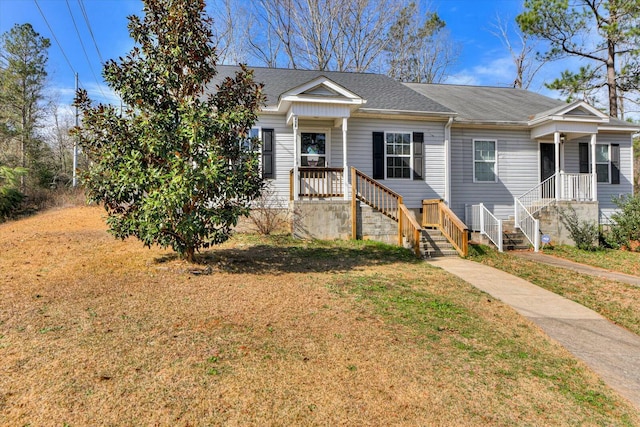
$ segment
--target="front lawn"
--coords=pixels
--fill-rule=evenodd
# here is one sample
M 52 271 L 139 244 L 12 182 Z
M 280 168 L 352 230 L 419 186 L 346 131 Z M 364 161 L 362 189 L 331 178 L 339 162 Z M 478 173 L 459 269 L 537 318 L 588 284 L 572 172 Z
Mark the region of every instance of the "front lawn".
M 363 242 L 302 242 L 285 236 L 263 237 L 244 233 L 201 256 L 202 266 L 187 265 L 165 250 L 144 248 L 137 240 L 117 241 L 106 233 L 99 208 L 76 208 L 47 212 L 27 219 L 0 225 L 0 425 L 359 425 L 640 425 L 638 412 L 601 382 L 597 376 L 513 310 L 446 272 L 414 259 L 408 251 L 388 246 Z

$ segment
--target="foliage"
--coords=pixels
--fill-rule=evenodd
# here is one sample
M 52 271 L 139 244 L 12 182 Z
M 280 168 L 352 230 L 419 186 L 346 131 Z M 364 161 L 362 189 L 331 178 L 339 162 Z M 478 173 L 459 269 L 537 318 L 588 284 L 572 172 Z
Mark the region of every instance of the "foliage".
M 23 168 L 29 168 L 31 174 L 35 170 L 32 165 L 42 158 L 38 156 L 42 147 L 42 143 L 35 134 L 44 113 L 43 100 L 47 74 L 46 65 L 48 58 L 47 50 L 50 46 L 50 40 L 40 36 L 30 24 L 17 24 L 1 36 L 0 43 L 0 121 L 3 125 L 6 144 L 4 151 L 4 162 L 10 161 L 9 166 L 19 166 Z M 21 178 L 21 187 L 24 188 L 24 174 Z
M 624 195 L 618 198 L 614 198 L 614 202 L 620 211 L 611 215 L 613 223 L 609 232 L 606 236 L 607 243 L 616 248 L 626 247 L 630 249 L 640 250 L 637 244 L 640 240 L 640 194 L 633 195 Z
M 390 77 L 403 82 L 428 83 L 436 83 L 442 80 L 448 67 L 453 61 L 453 46 L 445 46 L 438 38 L 445 27 L 445 22 L 434 12 L 426 13 L 420 25 L 415 24 L 420 21 L 417 5 L 413 2 L 400 10 L 395 21 L 388 31 L 385 50 L 387 55 L 388 73 Z
M 108 213 L 107 221 L 111 231 L 118 238 L 137 237 L 146 245 L 170 246 L 184 258 L 193 262 L 195 251 L 227 240 L 239 217 L 248 215 L 250 202 L 260 195 L 263 183 L 260 172 L 255 140 L 248 144 L 242 144 L 255 120 L 262 97 L 260 85 L 254 83 L 252 73 L 245 67 L 232 78 L 227 78 L 219 85 L 217 93 L 205 93 L 206 86 L 216 74 L 216 54 L 212 39 L 211 21 L 204 12 L 204 1 L 178 0 L 144 0 L 144 20 L 136 16 L 129 17 L 129 32 L 136 45 L 125 59 L 107 61 L 103 73 L 106 81 L 122 98 L 128 107 L 124 115 L 111 106 L 93 106 L 85 91 L 78 91 L 76 102 L 83 112 L 83 128 L 77 130 L 83 147 L 93 164 L 85 178 L 89 199 L 103 204 Z
M 548 86 L 560 90 L 569 98 L 581 97 L 603 86 L 608 88 L 609 114 L 614 117 L 619 115 L 622 97 L 627 93 L 637 93 L 640 81 L 637 71 L 640 66 L 638 59 L 638 47 L 640 40 L 640 3 L 636 1 L 621 1 L 579 0 L 571 3 L 567 0 L 524 0 L 525 11 L 517 17 L 517 21 L 524 32 L 550 42 L 549 50 L 543 54 L 543 58 L 551 60 L 569 57 L 576 57 L 586 60 L 588 64 L 575 73 L 571 71 L 565 71 L 560 78 Z
M 10 167 L 0 165 L 0 222 L 11 216 L 19 207 L 25 196 L 17 188 L 20 175 L 21 176 L 28 172 L 22 168 L 8 168 Z
M 582 220 L 578 217 L 577 213 L 573 207 L 560 210 L 560 217 L 561 221 L 568 231 L 577 248 L 591 251 L 596 250 L 599 234 L 598 226 L 596 223 Z

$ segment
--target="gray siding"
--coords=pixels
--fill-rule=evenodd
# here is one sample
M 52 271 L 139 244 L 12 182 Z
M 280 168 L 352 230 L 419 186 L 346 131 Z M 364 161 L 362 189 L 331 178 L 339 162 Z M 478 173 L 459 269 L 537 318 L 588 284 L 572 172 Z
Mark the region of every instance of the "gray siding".
M 464 218 L 465 210 L 465 205 L 484 203 L 487 208 L 500 218 L 506 218 L 513 214 L 513 198 L 527 191 L 539 182 L 539 166 L 538 143 L 530 139 L 530 130 L 497 130 L 452 128 L 451 166 L 452 170 L 451 197 L 451 208 L 460 218 Z M 497 139 L 497 168 L 498 180 L 494 183 L 473 183 L 473 139 Z
M 598 197 L 599 207 L 601 211 L 610 212 L 616 208 L 612 200 L 615 197 L 619 197 L 624 194 L 631 194 L 633 191 L 633 182 L 632 139 L 630 135 L 615 133 L 599 133 L 596 140 L 598 144 L 620 144 L 620 184 L 598 183 Z M 571 173 L 579 173 L 579 160 L 578 143 L 590 143 L 590 137 L 585 137 L 565 143 L 564 151 L 565 157 L 565 171 Z
M 381 120 L 354 118 L 348 120 L 347 147 L 347 158 L 349 167 L 353 166 L 368 175 L 372 175 L 373 154 L 372 141 L 373 132 L 397 131 L 402 132 L 424 132 L 424 180 L 400 179 L 379 180 L 381 183 L 402 195 L 407 206 L 411 208 L 419 208 L 423 199 L 444 198 L 445 161 L 444 154 L 444 124 L 440 122 L 425 122 L 406 120 Z M 287 203 L 289 196 L 289 172 L 293 167 L 293 128 L 285 124 L 285 115 L 261 115 L 256 127 L 274 129 L 275 147 L 275 179 L 269 181 L 283 205 Z M 319 130 L 323 129 L 330 130 L 331 138 L 328 164 L 332 167 L 343 167 L 342 131 L 341 127 L 333 127 L 333 122 L 324 121 L 318 122 L 300 120 L 299 131 L 303 132 L 315 129 Z

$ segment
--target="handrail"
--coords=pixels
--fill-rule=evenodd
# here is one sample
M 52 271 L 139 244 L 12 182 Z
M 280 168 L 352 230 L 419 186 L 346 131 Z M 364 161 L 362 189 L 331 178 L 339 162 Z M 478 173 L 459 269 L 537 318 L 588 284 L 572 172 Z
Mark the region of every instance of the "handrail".
M 433 199 L 429 200 L 423 200 L 423 208 L 422 227 L 437 227 L 458 252 L 461 256 L 466 257 L 468 254 L 468 237 L 469 231 L 467 227 L 443 201 L 439 199 Z
M 503 252 L 503 232 L 502 221 L 498 219 L 481 203 L 477 205 L 472 206 L 472 208 L 479 208 L 479 213 L 480 233 L 485 235 L 497 247 L 499 252 Z
M 400 230 L 399 237 L 399 245 L 404 245 L 403 238 L 406 238 L 409 244 L 413 250 L 417 257 L 421 256 L 420 246 L 421 234 L 422 230 L 418 222 L 408 209 L 405 204 L 400 204 L 399 229 Z
M 533 216 L 517 197 L 514 200 L 516 217 L 515 226 L 520 228 L 525 236 L 534 247 L 535 252 L 539 252 L 540 243 L 539 220 L 535 219 Z
M 558 195 L 556 195 L 556 182 L 557 176 L 554 174 L 534 187 L 519 196 L 516 197 L 527 210 L 529 213 L 533 214 L 552 203 Z
M 399 221 L 399 205 L 403 203 L 402 196 L 352 167 L 352 171 L 354 191 L 357 200 L 362 201 L 396 221 Z
M 402 196 L 356 169 L 357 168 L 351 167 L 352 193 L 352 235 L 354 239 L 357 238 L 356 200 L 360 200 L 394 220 L 398 223 L 398 245 L 403 247 L 405 238 L 417 257 L 421 257 L 420 245 L 422 230 L 418 222 L 403 202 Z

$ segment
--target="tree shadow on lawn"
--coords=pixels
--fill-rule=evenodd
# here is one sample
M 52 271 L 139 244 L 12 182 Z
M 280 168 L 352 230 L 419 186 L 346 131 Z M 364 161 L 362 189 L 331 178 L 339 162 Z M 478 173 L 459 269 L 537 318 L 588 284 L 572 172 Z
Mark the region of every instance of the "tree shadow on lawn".
M 267 274 L 335 272 L 345 272 L 355 268 L 396 263 L 404 263 L 413 264 L 421 262 L 411 251 L 403 248 L 386 245 L 368 244 L 357 247 L 297 246 L 276 246 L 262 244 L 240 248 L 223 248 L 211 250 L 198 254 L 196 258 L 197 263 L 186 270 L 194 274 L 209 274 L 217 271 L 236 274 Z M 175 253 L 154 259 L 156 263 L 164 263 L 179 260 Z

